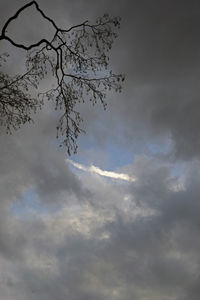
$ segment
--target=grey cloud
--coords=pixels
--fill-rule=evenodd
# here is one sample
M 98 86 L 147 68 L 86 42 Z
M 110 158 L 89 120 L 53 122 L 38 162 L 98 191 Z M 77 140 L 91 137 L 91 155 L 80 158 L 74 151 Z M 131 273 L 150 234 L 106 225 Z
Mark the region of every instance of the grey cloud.
M 100 145 L 110 141 L 116 141 L 120 144 L 127 145 L 134 150 L 138 148 L 144 150 L 148 143 L 154 142 L 162 145 L 169 139 L 173 147 L 172 156 L 176 159 L 188 160 L 199 157 L 199 66 L 199 51 L 200 47 L 198 30 L 199 26 L 199 3 L 195 1 L 188 2 L 184 1 L 118 1 L 118 5 L 113 5 L 113 1 L 102 2 L 98 4 L 88 1 L 89 13 L 94 14 L 100 13 L 103 9 L 109 13 L 122 16 L 122 25 L 119 38 L 114 45 L 111 57 L 112 66 L 115 71 L 126 73 L 127 77 L 124 86 L 124 91 L 120 96 L 108 94 L 108 113 L 102 113 L 101 109 L 94 112 L 83 107 L 87 128 L 87 133 Z
M 122 26 L 119 37 L 114 45 L 111 57 L 111 67 L 117 72 L 122 72 L 128 74 L 124 87 L 124 93 L 120 96 L 108 95 L 109 108 L 107 114 L 98 109 L 94 112 L 86 106 L 82 108 L 88 136 L 87 142 L 90 143 L 91 139 L 102 144 L 111 140 L 128 146 L 132 149 L 137 151 L 144 150 L 148 143 L 153 141 L 162 145 L 167 138 L 171 140 L 173 147 L 173 156 L 177 159 L 188 160 L 199 157 L 199 92 L 199 39 L 198 34 L 199 22 L 199 1 L 174 1 L 119 1 L 115 6 L 112 1 L 72 1 L 59 1 L 55 8 L 54 3 L 50 2 L 47 8 L 48 14 L 59 21 L 62 26 L 88 19 L 92 19 L 106 11 L 112 15 L 122 15 Z M 43 0 L 40 7 L 45 7 Z M 65 9 L 67 15 L 62 15 Z
M 55 140 L 55 118 L 51 116 L 47 107 L 35 118 L 35 125 L 25 127 L 11 136 L 1 135 L 1 165 L 0 257 L 0 282 L 1 296 L 3 300 L 47 299 L 51 300 L 75 299 L 110 299 L 141 300 L 158 298 L 163 300 L 198 299 L 199 265 L 199 174 L 199 162 L 189 160 L 199 156 L 198 79 L 199 41 L 198 37 L 199 19 L 199 2 L 177 1 L 120 1 L 116 4 L 112 1 L 64 1 L 58 1 L 55 8 L 55 3 L 49 1 L 47 9 L 51 16 L 58 17 L 61 23 L 80 20 L 95 16 L 104 11 L 123 17 L 120 37 L 113 52 L 112 65 L 117 69 L 128 74 L 122 97 L 109 95 L 110 109 L 103 116 L 99 108 L 94 113 L 86 107 L 82 109 L 86 119 L 88 135 L 81 139 L 82 146 L 93 138 L 101 144 L 106 143 L 106 138 L 123 144 L 125 152 L 127 147 L 137 147 L 133 142 L 141 143 L 141 148 L 156 141 L 162 145 L 169 137 L 173 141 L 175 157 L 189 161 L 184 164 L 183 177 L 184 189 L 175 192 L 171 187 L 180 181 L 173 173 L 177 165 L 170 164 L 159 157 L 149 158 L 143 155 L 136 157 L 134 165 L 124 167 L 128 172 L 137 176 L 138 180 L 135 184 L 120 184 L 91 177 L 83 174 L 77 178 L 65 163 L 65 153 L 57 148 Z M 25 216 L 14 211 L 12 205 L 16 198 L 20 200 L 28 189 L 34 190 L 41 202 L 45 204 L 46 214 L 41 211 L 27 212 Z M 9 7 L 5 4 L 5 15 L 11 10 L 11 1 Z M 62 13 L 66 8 L 66 16 Z M 45 7 L 45 1 L 40 3 Z
M 96 206 L 81 206 L 77 213 L 73 214 L 67 209 L 61 213 L 51 214 L 46 218 L 39 216 L 31 221 L 30 218 L 20 221 L 20 231 L 15 234 L 24 236 L 26 243 L 26 251 L 22 251 L 21 264 L 13 263 L 13 268 L 18 279 L 12 279 L 13 285 L 8 287 L 16 292 L 16 300 L 23 292 L 24 298 L 35 299 L 63 299 L 67 297 L 74 299 L 92 298 L 99 299 L 109 298 L 114 299 L 122 298 L 128 300 L 133 297 L 144 300 L 147 294 L 150 300 L 160 296 L 167 300 L 183 298 L 195 293 L 196 285 L 194 280 L 198 274 L 199 250 L 200 246 L 198 242 L 199 231 L 198 212 L 199 211 L 197 193 L 199 179 L 193 180 L 193 176 L 196 166 L 191 165 L 186 172 L 187 179 L 184 191 L 173 192 L 169 189 L 168 182 L 171 177 L 170 170 L 165 168 L 157 162 L 141 157 L 135 169 L 140 182 L 137 186 L 125 185 L 118 187 L 118 192 L 107 195 L 109 188 L 105 189 L 105 184 L 98 179 L 94 180 L 92 192 Z M 135 208 L 140 208 L 145 202 L 146 208 L 153 209 L 155 213 L 145 216 L 141 215 L 135 216 L 130 208 L 124 213 L 121 206 L 115 203 L 123 202 L 123 196 L 130 192 L 133 197 L 132 201 L 138 202 Z M 146 186 L 146 173 L 139 168 L 143 163 L 143 168 L 153 176 Z M 82 176 L 81 180 L 85 185 L 86 178 Z M 110 182 L 108 186 L 115 188 L 114 184 Z M 151 190 L 150 195 L 144 190 Z M 38 221 L 41 225 L 38 229 Z M 98 206 L 100 200 L 102 205 Z
M 54 136 L 55 130 L 55 123 L 51 120 L 51 125 L 49 122 L 50 118 L 47 110 L 44 109 L 35 120 L 35 124 L 25 126 L 11 136 L 1 135 L 2 146 L 0 150 L 1 154 L 1 197 L 2 201 L 10 201 L 20 197 L 29 189 L 33 189 L 35 193 L 39 195 L 40 199 L 45 202 L 60 202 L 59 198 L 65 202 L 68 197 L 62 198 L 64 193 L 79 195 L 83 198 L 90 196 L 82 187 L 78 179 L 70 170 L 65 162 L 66 154 L 59 149 Z

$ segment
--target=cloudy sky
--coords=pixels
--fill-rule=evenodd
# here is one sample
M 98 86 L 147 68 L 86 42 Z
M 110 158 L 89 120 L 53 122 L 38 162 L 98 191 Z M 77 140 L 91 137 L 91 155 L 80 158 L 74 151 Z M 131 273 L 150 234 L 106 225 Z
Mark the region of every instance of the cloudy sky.
M 62 27 L 68 27 L 86 20 L 92 20 L 106 12 L 112 15 L 122 17 L 120 33 L 111 52 L 110 69 L 127 74 L 122 94 L 109 93 L 107 97 L 108 108 L 106 113 L 98 103 L 95 108 L 86 104 L 80 107 L 87 133 L 78 138 L 78 153 L 69 158 L 64 148 L 60 149 L 55 141 L 56 117 L 47 105 L 36 115 L 34 124 L 25 126 L 10 136 L 0 133 L 0 300 L 62 300 L 66 299 L 75 300 L 199 300 L 200 260 L 200 116 L 200 40 L 199 36 L 200 20 L 200 1 L 158 0 L 64 0 L 51 1 L 40 0 L 40 7 Z M 30 8 L 20 22 L 10 27 L 10 33 L 29 42 L 38 33 L 50 34 L 47 23 L 42 26 L 36 13 Z M 26 1 L 0 0 L 0 27 Z M 7 48 L 18 57 L 9 67 L 10 71 L 20 69 L 19 62 L 25 53 L 12 49 L 6 42 L 1 42 L 1 53 Z

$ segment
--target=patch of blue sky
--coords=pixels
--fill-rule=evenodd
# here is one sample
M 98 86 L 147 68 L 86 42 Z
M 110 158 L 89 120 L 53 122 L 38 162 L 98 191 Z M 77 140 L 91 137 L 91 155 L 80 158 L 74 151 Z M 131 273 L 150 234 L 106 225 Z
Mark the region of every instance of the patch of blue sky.
M 84 165 L 88 165 L 92 164 L 97 166 L 101 168 L 105 168 L 109 171 L 111 171 L 129 164 L 132 164 L 134 160 L 134 153 L 130 150 L 132 149 L 126 149 L 126 150 L 121 146 L 113 142 L 109 142 L 111 143 L 106 143 L 103 147 L 99 147 L 99 145 L 86 146 L 86 144 L 84 148 L 80 153 L 71 156 L 71 159 L 76 162 Z
M 115 169 L 119 167 L 122 167 L 126 165 L 132 164 L 134 160 L 134 154 L 130 148 L 124 149 L 124 147 L 119 146 L 114 143 L 110 143 L 106 145 L 106 149 L 105 149 L 108 154 L 109 158 L 109 167 L 111 170 Z
M 170 152 L 171 146 L 171 142 L 170 140 L 166 140 L 165 144 L 164 142 L 160 143 L 150 143 L 147 145 L 147 149 L 148 149 L 150 153 L 155 154 L 168 154 Z
M 185 171 L 184 172 L 185 166 L 185 164 L 183 163 L 175 163 L 177 164 L 173 164 L 171 170 L 171 175 L 175 177 L 182 177 L 180 176 L 184 175 Z
M 39 200 L 38 197 L 37 193 L 32 189 L 29 189 L 25 191 L 20 199 L 18 198 L 16 198 L 13 205 L 12 210 L 14 214 L 20 217 L 24 217 L 29 213 L 31 212 L 44 213 L 46 210 Z
M 178 161 L 174 161 L 172 155 L 172 161 L 170 158 L 170 154 L 172 149 L 173 149 L 171 140 L 169 139 L 170 140 L 166 140 L 166 142 L 161 144 L 156 144 L 154 143 L 150 144 L 149 143 L 147 147 L 148 151 L 147 155 L 150 156 L 154 156 L 154 155 L 158 157 L 161 156 L 162 158 L 166 157 L 166 161 L 165 161 L 170 168 L 171 170 L 171 175 L 175 177 L 179 177 L 183 175 L 184 173 L 185 163 Z

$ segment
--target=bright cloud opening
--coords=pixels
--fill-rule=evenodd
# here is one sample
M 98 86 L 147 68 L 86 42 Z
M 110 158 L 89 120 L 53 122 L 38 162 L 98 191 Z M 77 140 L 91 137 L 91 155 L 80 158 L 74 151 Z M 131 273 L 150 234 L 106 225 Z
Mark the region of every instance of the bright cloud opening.
M 97 174 L 101 176 L 103 176 L 115 179 L 119 179 L 131 182 L 135 182 L 136 181 L 136 177 L 135 176 L 131 176 L 127 174 L 123 173 L 118 173 L 110 171 L 103 170 L 96 166 L 92 165 L 89 167 L 87 167 L 81 164 L 75 162 L 69 159 L 66 160 L 72 165 L 80 170 L 88 172 L 91 172 Z

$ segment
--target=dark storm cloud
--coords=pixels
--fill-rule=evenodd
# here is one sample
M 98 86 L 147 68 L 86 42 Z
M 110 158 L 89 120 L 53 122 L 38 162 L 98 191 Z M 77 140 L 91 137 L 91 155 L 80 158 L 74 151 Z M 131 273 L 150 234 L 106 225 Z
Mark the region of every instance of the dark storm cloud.
M 144 133 L 150 129 L 156 135 L 164 135 L 168 134 L 173 141 L 175 154 L 177 158 L 189 159 L 199 155 L 199 129 L 200 125 L 199 120 L 199 87 L 200 63 L 199 16 L 200 10 L 199 3 L 195 1 L 187 2 L 189 1 L 142 1 L 137 7 L 132 6 L 133 10 L 133 14 L 129 21 L 125 21 L 126 27 L 122 28 L 122 36 L 125 38 L 121 45 L 123 48 L 121 64 L 128 66 L 127 77 L 127 84 L 130 91 L 127 99 L 128 109 L 126 109 L 126 99 L 120 102 L 119 106 L 125 111 L 125 117 L 129 119 L 133 132 L 135 125 L 138 129 L 138 123 L 145 124 Z
M 100 111 L 92 113 L 87 110 L 84 114 L 88 128 L 88 134 L 94 136 L 96 142 L 105 141 L 105 136 L 109 140 L 116 140 L 124 144 L 129 143 L 133 149 L 137 148 L 138 140 L 144 144 L 149 142 L 165 143 L 166 139 L 170 139 L 173 146 L 173 157 L 184 160 L 199 157 L 199 131 L 200 123 L 199 112 L 200 44 L 199 36 L 200 18 L 200 7 L 198 1 L 118 1 L 116 6 L 112 1 L 91 2 L 86 0 L 87 13 L 93 15 L 97 15 L 104 11 L 108 11 L 112 15 L 119 15 L 123 18 L 119 37 L 114 44 L 111 57 L 112 67 L 119 72 L 124 72 L 127 76 L 122 95 L 108 95 L 108 112 L 104 114 Z M 89 122 L 92 115 L 98 122 L 96 127 Z M 85 17 L 85 12 L 80 4 L 80 9 Z M 99 131 L 99 127 L 102 134 L 103 140 Z
M 120 96 L 108 95 L 109 109 L 108 113 L 104 113 L 100 110 L 98 114 L 90 112 L 87 107 L 83 108 L 83 115 L 86 120 L 88 135 L 96 137 L 96 141 L 102 141 L 99 126 L 108 140 L 113 139 L 123 143 L 136 144 L 130 146 L 137 149 L 138 139 L 144 144 L 149 140 L 162 144 L 166 138 L 171 139 L 174 157 L 188 160 L 199 156 L 199 108 L 200 46 L 199 36 L 200 18 L 200 7 L 198 1 L 126 1 L 117 1 L 117 5 L 110 1 L 60 1 L 55 5 L 49 1 L 48 8 L 42 0 L 40 5 L 49 15 L 58 20 L 58 24 L 64 26 L 81 22 L 86 19 L 94 19 L 105 12 L 122 17 L 122 25 L 119 37 L 114 45 L 111 57 L 112 67 L 115 71 L 126 73 L 127 77 L 124 87 L 124 93 Z M 27 26 L 23 27 L 20 34 L 27 39 L 26 29 L 29 25 L 25 17 L 24 21 Z M 30 27 L 28 38 L 34 37 L 34 30 Z M 117 136 L 117 128 L 123 127 L 121 137 Z M 41 27 L 46 31 L 51 30 L 45 22 Z M 30 19 L 33 12 L 29 9 L 27 13 Z M 8 15 L 8 6 L 5 11 Z

